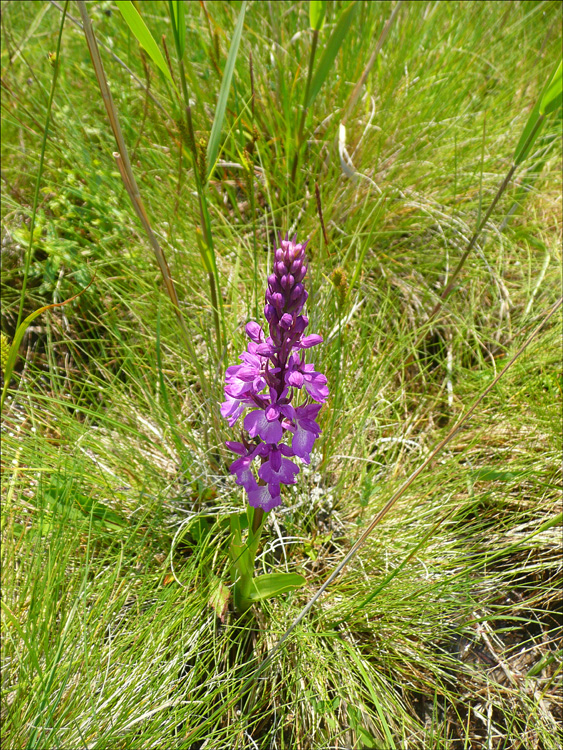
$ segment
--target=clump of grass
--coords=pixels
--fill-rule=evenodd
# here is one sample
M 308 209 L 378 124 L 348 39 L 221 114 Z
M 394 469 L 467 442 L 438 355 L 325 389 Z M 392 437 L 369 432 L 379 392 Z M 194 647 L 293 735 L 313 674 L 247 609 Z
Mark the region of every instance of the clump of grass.
M 560 317 L 555 317 L 484 401 L 478 413 L 404 496 L 247 693 L 240 690 L 376 513 L 508 361 L 560 293 L 560 112 L 547 119 L 536 147 L 494 209 L 439 316 L 429 325 L 432 311 L 509 167 L 522 129 L 561 48 L 561 5 L 468 3 L 462 24 L 452 4 L 400 4 L 354 110 L 346 117 L 345 154 L 338 126 L 395 6 L 361 2 L 311 107 L 302 110 L 309 58 L 317 65 L 339 25 L 341 7 L 330 3 L 315 55 L 306 3 L 251 4 L 246 10 L 215 163 L 204 189 L 209 221 L 203 225 L 197 181 L 183 127 L 185 109 L 110 3 L 87 4 L 147 215 L 168 261 L 200 373 L 190 358 L 141 225 L 137 223 L 111 152 L 115 149 L 84 39 L 70 5 L 64 25 L 50 128 L 44 131 L 54 70 L 47 54 L 55 49 L 62 16 L 53 4 L 8 4 L 3 15 L 3 331 L 12 341 L 19 315 L 70 297 L 97 279 L 76 301 L 36 319 L 26 333 L 3 413 L 3 573 L 2 718 L 9 747 L 216 747 L 555 748 L 561 721 L 559 473 L 561 397 Z M 222 448 L 228 429 L 216 418 L 224 368 L 241 349 L 244 322 L 260 313 L 260 290 L 278 228 L 311 236 L 311 325 L 326 337 L 320 356 L 332 389 L 316 460 L 267 526 L 257 564 L 262 572 L 297 571 L 308 577 L 308 587 L 260 608 L 243 628 L 227 604 L 219 582 L 228 580 L 228 515 L 244 506 Z M 209 143 L 229 50 L 242 7 L 228 3 L 186 4 L 183 57 L 163 3 L 145 2 L 140 11 L 155 40 L 165 36 L 177 82 L 183 58 L 195 143 Z M 214 242 L 221 349 L 217 349 L 217 312 L 200 244 L 208 229 Z M 45 156 L 36 211 L 32 207 L 44 135 Z M 315 183 L 321 188 L 325 237 L 319 222 Z M 28 244 L 33 247 L 25 294 L 23 272 Z M 303 130 L 292 180 L 300 122 Z

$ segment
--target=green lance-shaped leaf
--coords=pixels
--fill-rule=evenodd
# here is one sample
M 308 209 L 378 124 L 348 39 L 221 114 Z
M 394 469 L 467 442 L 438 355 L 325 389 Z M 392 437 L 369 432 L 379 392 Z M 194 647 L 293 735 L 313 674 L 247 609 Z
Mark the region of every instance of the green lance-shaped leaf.
M 173 0 L 170 4 L 173 17 L 175 35 L 177 35 L 177 43 L 180 59 L 183 58 L 185 50 L 186 35 L 185 10 L 184 0 Z
M 557 109 L 562 104 L 563 90 L 563 62 L 560 62 L 558 67 L 553 76 L 546 90 L 541 98 L 540 107 L 540 114 L 549 114 Z
M 214 168 L 218 153 L 222 127 L 233 73 L 243 28 L 244 19 L 246 7 L 246 0 L 244 0 L 235 29 L 232 39 L 220 89 L 215 115 L 207 148 L 207 177 L 208 179 Z
M 319 31 L 323 27 L 326 13 L 326 0 L 310 0 L 309 6 L 310 28 Z
M 515 150 L 514 161 L 516 165 L 520 164 L 528 155 L 532 147 L 535 142 L 543 124 L 546 115 L 551 113 L 561 104 L 562 90 L 562 63 L 560 62 L 557 68 L 547 84 L 532 111 L 529 117 L 521 137 Z
M 309 108 L 319 92 L 330 71 L 342 43 L 348 32 L 357 8 L 357 2 L 354 0 L 342 13 L 324 51 L 313 77 L 310 88 L 308 97 L 305 103 L 305 108 Z
M 293 573 L 273 573 L 260 576 L 253 579 L 250 593 L 248 598 L 252 601 L 258 601 L 275 597 L 301 587 L 306 583 L 306 579 L 301 575 Z
M 148 28 L 133 4 L 130 0 L 120 0 L 117 3 L 118 8 L 133 34 L 137 40 L 174 88 L 176 87 L 164 58 L 157 44 Z

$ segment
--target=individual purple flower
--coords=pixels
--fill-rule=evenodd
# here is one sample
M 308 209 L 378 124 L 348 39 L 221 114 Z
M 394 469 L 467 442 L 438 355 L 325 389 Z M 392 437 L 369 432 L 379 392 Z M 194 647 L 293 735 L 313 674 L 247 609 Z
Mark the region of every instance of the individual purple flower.
M 227 395 L 227 400 L 221 404 L 221 415 L 228 420 L 230 426 L 232 427 L 240 416 L 246 407 L 246 399 L 238 399 Z
M 240 456 L 229 466 L 237 481 L 247 491 L 250 504 L 267 512 L 281 504 L 281 484 L 295 484 L 299 468 L 291 459 L 296 457 L 308 464 L 314 443 L 321 431 L 316 421 L 321 406 L 329 396 L 326 377 L 315 370 L 313 364 L 305 362 L 304 352 L 322 342 L 322 337 L 317 334 L 303 335 L 309 323 L 307 316 L 302 313 L 308 294 L 302 283 L 307 271 L 305 256 L 306 244 L 296 243 L 296 236 L 289 242 L 287 234 L 275 251 L 273 271 L 268 278 L 264 312 L 268 325 L 268 336 L 258 323 L 251 321 L 245 326 L 249 340 L 247 350 L 240 355 L 241 364 L 227 367 L 225 381 L 225 401 L 221 406 L 221 413 L 232 427 L 247 407 L 251 408 L 244 418 L 244 427 L 253 442 L 236 443 L 228 441 L 227 446 Z M 261 462 L 257 480 L 251 468 L 258 456 Z M 294 402 L 300 392 L 306 397 L 300 406 Z M 291 433 L 291 446 L 283 442 L 287 433 Z
M 266 460 L 262 464 L 258 472 L 259 478 L 269 484 L 294 484 L 296 481 L 295 476 L 300 470 L 298 466 L 284 456 L 293 456 L 293 452 L 285 443 L 278 446 L 274 445 L 270 446 L 269 454 Z
M 309 404 L 309 405 L 298 407 L 295 411 L 294 427 L 292 428 L 293 436 L 291 445 L 294 455 L 298 457 L 308 464 L 310 463 L 310 455 L 316 438 L 320 435 L 321 431 L 315 420 L 322 405 L 323 404 Z
M 256 480 L 250 469 L 252 463 L 257 455 L 263 452 L 265 446 L 261 445 L 257 446 L 253 444 L 248 448 L 241 443 L 236 443 L 231 441 L 227 441 L 227 446 L 235 452 L 240 454 L 241 457 L 235 460 L 230 466 L 230 470 L 236 477 L 236 483 L 244 487 L 249 492 L 257 486 Z
M 250 505 L 256 508 L 262 508 L 266 513 L 282 503 L 279 484 L 277 485 L 258 485 L 255 481 L 256 487 L 248 492 L 248 496 Z
M 300 354 L 292 354 L 285 372 L 285 381 L 286 385 L 298 388 L 304 387 L 312 398 L 322 403 L 325 402 L 329 394 L 326 376 L 315 371 L 313 364 L 305 364 Z
M 251 438 L 258 436 L 268 443 L 277 443 L 282 439 L 283 433 L 283 429 L 278 417 L 279 413 L 270 407 L 264 410 L 256 410 L 249 413 L 244 420 L 244 426 Z

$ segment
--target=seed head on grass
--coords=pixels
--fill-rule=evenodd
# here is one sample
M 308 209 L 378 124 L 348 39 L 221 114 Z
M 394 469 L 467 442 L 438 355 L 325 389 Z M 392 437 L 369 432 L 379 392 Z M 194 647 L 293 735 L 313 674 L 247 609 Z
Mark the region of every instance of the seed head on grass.
M 6 335 L 2 331 L 0 334 L 0 342 L 1 346 L 0 357 L 0 363 L 1 369 L 3 376 L 5 373 L 8 360 L 10 346 L 9 341 Z
M 348 289 L 347 275 L 343 268 L 339 267 L 332 272 L 330 279 L 336 291 L 338 304 L 340 309 L 343 308 Z
M 315 419 L 329 394 L 326 376 L 314 370 L 314 365 L 305 363 L 304 351 L 322 342 L 322 337 L 317 334 L 303 335 L 310 321 L 302 312 L 308 295 L 303 283 L 307 270 L 305 251 L 307 243 L 296 243 L 296 235 L 290 242 L 287 234 L 275 252 L 273 273 L 268 277 L 264 313 L 269 326 L 269 336 L 265 335 L 261 326 L 253 320 L 246 325 L 246 332 L 250 340 L 246 351 L 239 356 L 243 364 L 227 367 L 225 383 L 225 400 L 220 411 L 232 427 L 248 406 L 253 408 L 244 417 L 244 427 L 250 439 L 243 435 L 242 442 L 227 441 L 227 446 L 240 456 L 229 466 L 238 484 L 245 488 L 251 506 L 269 511 L 281 504 L 281 484 L 294 484 L 300 468 L 290 459 L 296 457 L 309 464 L 312 448 L 321 431 Z M 258 456 L 261 460 L 257 481 L 251 467 Z M 284 443 L 284 437 L 291 433 L 291 444 Z M 294 402 L 304 393 L 299 405 Z

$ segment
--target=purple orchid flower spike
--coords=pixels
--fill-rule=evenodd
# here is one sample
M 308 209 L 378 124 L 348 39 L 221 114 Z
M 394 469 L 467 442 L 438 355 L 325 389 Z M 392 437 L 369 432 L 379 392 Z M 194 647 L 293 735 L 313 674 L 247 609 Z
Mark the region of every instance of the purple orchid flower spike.
M 303 284 L 307 269 L 305 250 L 308 241 L 302 244 L 296 242 L 296 236 L 290 241 L 286 233 L 275 252 L 273 271 L 268 278 L 264 312 L 268 325 L 268 336 L 258 323 L 251 321 L 245 326 L 249 340 L 247 350 L 240 355 L 241 364 L 228 367 L 225 380 L 225 401 L 221 406 L 221 413 L 232 427 L 247 408 L 251 409 L 244 418 L 244 427 L 250 439 L 240 442 L 227 441 L 226 445 L 239 456 L 229 467 L 238 484 L 245 488 L 251 506 L 267 512 L 281 504 L 281 484 L 295 484 L 300 468 L 291 458 L 298 458 L 309 465 L 314 443 L 321 431 L 315 419 L 329 394 L 326 377 L 305 361 L 305 351 L 321 343 L 323 339 L 319 334 L 303 335 L 310 321 L 302 312 L 308 296 Z M 252 468 L 259 457 L 258 481 Z M 286 435 L 290 436 L 290 444 L 284 442 Z

